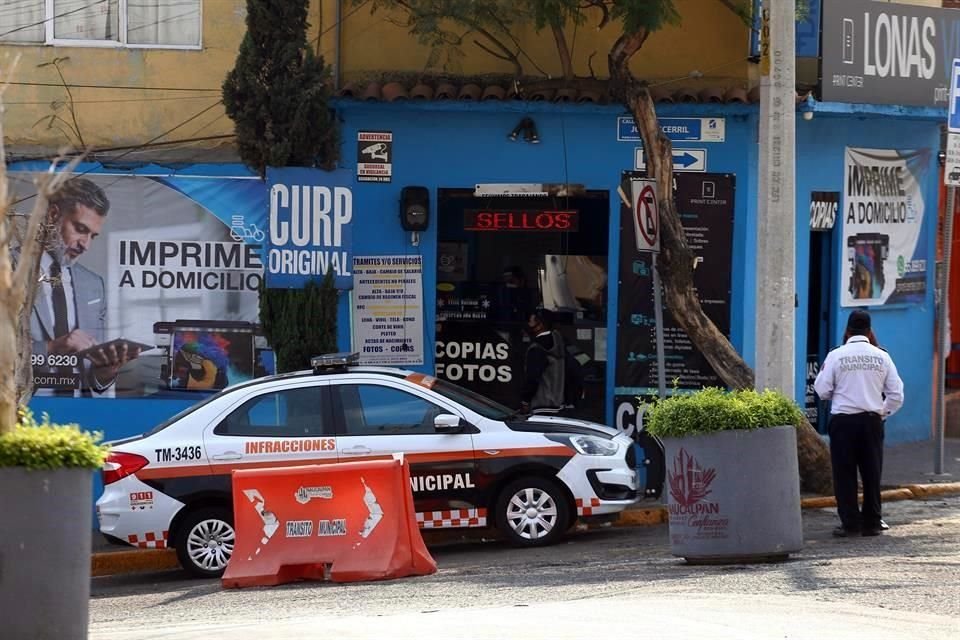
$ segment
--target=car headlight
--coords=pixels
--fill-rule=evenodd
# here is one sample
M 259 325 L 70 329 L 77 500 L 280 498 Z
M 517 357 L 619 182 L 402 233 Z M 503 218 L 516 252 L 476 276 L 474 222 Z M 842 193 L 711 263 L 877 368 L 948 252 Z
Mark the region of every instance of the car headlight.
M 606 440 L 598 437 L 582 435 L 570 436 L 570 442 L 574 449 L 583 455 L 602 456 L 611 456 L 616 454 L 618 450 L 617 444 L 610 440 Z

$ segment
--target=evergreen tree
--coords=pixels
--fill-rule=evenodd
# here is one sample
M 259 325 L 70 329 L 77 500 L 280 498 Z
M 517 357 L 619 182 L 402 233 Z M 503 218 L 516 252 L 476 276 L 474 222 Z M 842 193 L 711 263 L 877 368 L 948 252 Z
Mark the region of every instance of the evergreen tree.
M 260 318 L 264 334 L 275 353 L 277 372 L 282 373 L 310 368 L 310 360 L 313 356 L 337 351 L 336 328 L 338 293 L 333 284 L 334 278 L 332 271 L 328 271 L 321 284 L 311 281 L 302 289 L 267 288 L 263 282 L 259 290 Z
M 307 40 L 308 0 L 247 0 L 246 33 L 241 45 L 234 69 L 229 72 L 223 84 L 223 98 L 227 115 L 234 121 L 239 153 L 243 162 L 264 177 L 268 166 L 331 166 L 337 159 L 339 144 L 335 121 L 326 104 L 329 94 L 329 74 L 322 58 L 311 52 Z

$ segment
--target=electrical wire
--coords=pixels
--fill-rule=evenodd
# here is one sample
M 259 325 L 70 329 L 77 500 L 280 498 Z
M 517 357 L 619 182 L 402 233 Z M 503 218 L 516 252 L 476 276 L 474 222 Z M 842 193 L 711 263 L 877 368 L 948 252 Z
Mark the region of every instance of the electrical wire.
M 314 38 L 310 42 L 310 44 L 317 44 L 323 36 L 342 25 L 346 20 L 368 4 L 369 4 L 370 0 L 363 0 L 365 1 L 358 5 L 352 10 L 345 15 L 341 17 L 341 19 L 326 29 L 321 32 Z
M 199 92 L 221 92 L 222 88 L 210 88 L 164 87 L 116 85 L 77 84 L 67 83 L 65 86 L 63 83 L 45 82 L 11 81 L 6 84 L 17 86 L 38 86 L 63 88 L 68 87 L 72 89 L 80 88 L 85 89 L 124 90 L 149 91 L 168 91 Z
M 132 27 L 128 26 L 127 33 L 144 29 L 180 20 L 195 15 L 199 17 L 199 8 L 196 8 L 184 13 L 157 20 L 151 23 L 149 23 Z
M 202 95 L 198 96 L 183 96 L 151 98 L 145 98 L 89 100 L 73 100 L 69 104 L 102 104 L 125 103 L 157 102 L 162 101 L 173 101 L 197 99 L 209 100 L 212 96 L 208 95 Z M 49 105 L 60 100 L 46 100 L 42 101 L 30 101 L 4 102 L 4 106 L 10 106 L 14 105 L 23 106 L 30 105 L 34 106 L 41 105 Z M 63 101 L 66 106 L 68 101 Z
M 750 60 L 750 56 L 745 56 L 735 60 L 714 66 L 708 68 L 701 72 L 698 72 L 700 77 L 704 76 L 714 71 Z M 693 77 L 689 72 L 687 75 L 664 81 L 649 84 L 647 88 L 653 88 L 687 80 Z
M 200 117 L 211 110 L 222 104 L 222 100 L 219 100 L 212 104 L 178 124 L 146 142 L 133 147 L 117 156 L 108 160 L 111 164 L 137 151 L 144 149 L 170 134 Z M 11 207 L 36 197 L 36 194 L 32 194 L 11 203 Z M 93 168 L 80 173 L 76 177 L 81 177 L 92 172 Z
M 80 12 L 111 0 L 93 0 L 93 2 L 75 9 L 70 10 L 34 23 L 20 26 L 2 33 L 0 33 L 0 38 L 3 38 L 14 33 L 37 26 L 43 25 L 49 21 L 54 20 Z
M 199 88 L 155 86 L 110 85 L 100 84 L 67 84 L 66 87 L 80 89 L 116 90 L 153 91 L 213 92 L 221 92 L 222 88 Z M 365 0 L 345 15 L 337 22 L 319 33 L 316 37 L 310 40 L 310 44 L 317 44 L 322 37 L 345 22 L 349 18 L 369 4 L 370 0 Z M 65 88 L 64 83 L 20 81 L 11 81 L 6 84 L 14 86 L 28 86 Z M 47 21 L 46 19 L 30 25 L 25 25 L 14 30 L 0 34 L 0 38 L 16 31 L 43 24 Z M 386 18 L 381 18 L 381 20 L 370 24 L 357 34 L 361 34 L 374 26 L 383 22 Z M 147 27 L 162 21 L 158 21 L 149 25 L 137 26 L 127 31 Z M 110 0 L 95 0 L 90 6 Z M 194 0 L 186 0 L 184 4 Z M 183 16 L 176 16 L 172 18 L 178 18 Z M 330 51 L 328 47 L 324 52 Z

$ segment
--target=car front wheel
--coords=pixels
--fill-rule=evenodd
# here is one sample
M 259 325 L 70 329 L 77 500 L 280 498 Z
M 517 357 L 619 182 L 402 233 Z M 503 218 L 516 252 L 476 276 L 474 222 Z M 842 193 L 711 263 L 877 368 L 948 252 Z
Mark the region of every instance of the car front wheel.
M 556 542 L 570 526 L 570 511 L 565 494 L 557 483 L 548 479 L 534 476 L 529 476 L 511 482 L 501 492 L 496 505 L 495 521 L 498 529 L 511 545 L 522 547 L 545 546 Z
M 201 578 L 216 578 L 221 577 L 233 552 L 235 541 L 235 532 L 233 526 L 232 510 L 225 508 L 215 507 L 199 509 L 187 515 L 179 527 L 174 542 L 181 566 L 193 576 Z

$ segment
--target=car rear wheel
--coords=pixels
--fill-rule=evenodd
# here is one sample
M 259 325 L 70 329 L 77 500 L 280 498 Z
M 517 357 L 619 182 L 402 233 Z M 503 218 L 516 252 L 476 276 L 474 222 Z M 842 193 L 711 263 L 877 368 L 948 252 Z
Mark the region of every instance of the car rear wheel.
M 232 511 L 226 508 L 214 507 L 199 509 L 187 515 L 178 528 L 174 542 L 181 566 L 193 576 L 201 578 L 217 578 L 222 576 L 234 549 L 235 539 Z
M 529 476 L 510 482 L 499 495 L 496 506 L 495 521 L 498 529 L 510 544 L 521 547 L 544 546 L 556 542 L 570 526 L 570 510 L 564 491 L 556 482 L 536 476 Z

